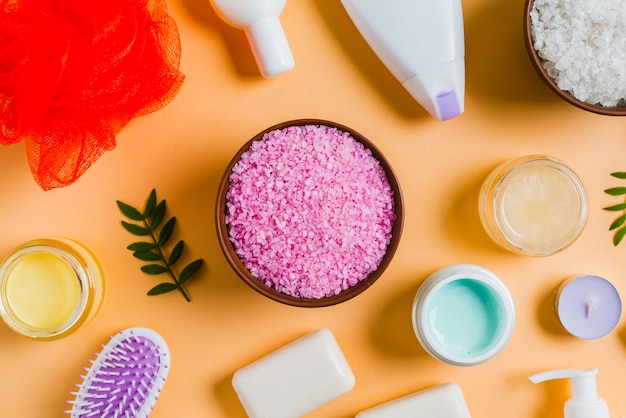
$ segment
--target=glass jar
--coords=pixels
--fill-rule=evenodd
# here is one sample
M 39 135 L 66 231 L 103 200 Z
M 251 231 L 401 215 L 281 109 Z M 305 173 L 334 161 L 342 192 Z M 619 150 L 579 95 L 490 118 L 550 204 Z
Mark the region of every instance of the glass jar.
M 542 155 L 529 155 L 505 162 L 491 172 L 482 185 L 479 200 L 479 211 L 481 222 L 488 235 L 503 248 L 516 253 L 533 256 L 548 256 L 559 252 L 566 248 L 576 240 L 583 230 L 588 217 L 588 198 L 583 184 L 575 172 L 563 162 L 553 157 Z
M 90 251 L 77 242 L 63 238 L 49 238 L 29 241 L 12 250 L 0 266 L 0 315 L 7 325 L 19 334 L 39 340 L 49 340 L 61 338 L 69 335 L 93 318 L 101 304 L 104 292 L 104 286 L 102 269 Z

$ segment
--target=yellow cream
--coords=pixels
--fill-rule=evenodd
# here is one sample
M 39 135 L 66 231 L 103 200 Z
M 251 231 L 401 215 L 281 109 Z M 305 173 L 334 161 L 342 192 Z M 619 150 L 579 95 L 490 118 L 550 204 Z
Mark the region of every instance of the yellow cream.
M 79 301 L 80 285 L 75 273 L 69 264 L 55 255 L 43 253 L 33 253 L 20 258 L 11 271 L 7 279 L 6 296 L 11 309 L 18 318 L 26 324 L 34 328 L 48 329 L 60 326 L 71 316 Z

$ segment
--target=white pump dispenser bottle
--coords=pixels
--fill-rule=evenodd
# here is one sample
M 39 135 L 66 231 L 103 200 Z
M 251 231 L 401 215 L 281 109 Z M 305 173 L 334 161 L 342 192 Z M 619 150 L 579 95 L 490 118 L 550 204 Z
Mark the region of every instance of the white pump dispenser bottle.
M 286 0 L 211 0 L 214 9 L 220 18 L 230 25 L 244 31 L 262 75 L 269 78 L 290 71 L 295 64 L 285 33 L 279 20 L 279 16 L 282 12 L 286 4 Z
M 572 391 L 572 397 L 566 401 L 564 408 L 564 418 L 609 418 L 609 414 L 608 407 L 604 399 L 598 397 L 596 385 L 596 376 L 598 369 L 590 369 L 581 370 L 571 369 L 566 369 L 549 371 L 533 375 L 529 378 L 534 384 L 548 380 L 568 378 L 571 379 Z

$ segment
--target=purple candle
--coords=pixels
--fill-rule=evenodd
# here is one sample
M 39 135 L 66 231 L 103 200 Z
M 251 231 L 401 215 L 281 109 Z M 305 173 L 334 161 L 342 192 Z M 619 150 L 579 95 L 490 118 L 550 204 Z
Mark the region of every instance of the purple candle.
M 622 308 L 620 296 L 614 286 L 608 281 L 600 277 L 591 275 L 575 276 L 565 281 L 555 293 L 555 311 L 561 324 L 570 334 L 583 339 L 594 339 L 602 337 L 612 331 L 619 321 Z

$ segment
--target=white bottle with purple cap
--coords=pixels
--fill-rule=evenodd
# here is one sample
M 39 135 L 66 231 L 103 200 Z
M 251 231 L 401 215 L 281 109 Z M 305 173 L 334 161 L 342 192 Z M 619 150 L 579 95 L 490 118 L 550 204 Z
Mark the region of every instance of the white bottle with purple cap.
M 465 83 L 464 32 L 461 0 L 340 0 L 361 34 L 380 59 L 413 97 L 420 104 L 434 117 L 439 120 L 448 120 L 461 114 L 464 110 Z

